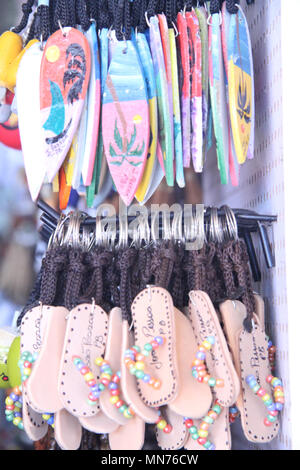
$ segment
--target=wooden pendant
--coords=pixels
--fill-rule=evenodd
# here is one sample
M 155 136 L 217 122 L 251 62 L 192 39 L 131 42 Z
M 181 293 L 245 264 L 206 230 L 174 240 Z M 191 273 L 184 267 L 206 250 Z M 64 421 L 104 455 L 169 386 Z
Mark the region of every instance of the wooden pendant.
M 253 99 L 253 77 L 251 67 L 251 45 L 247 31 L 246 20 L 240 9 L 237 14 L 231 15 L 228 44 L 228 84 L 229 98 L 230 116 L 234 142 L 235 148 L 237 154 L 238 162 L 241 164 L 245 162 L 247 155 L 249 146 L 253 117 L 252 113 Z
M 45 178 L 46 170 L 46 164 L 43 140 L 43 135 L 40 122 L 40 93 L 39 89 L 40 83 L 40 70 L 43 53 L 38 42 L 29 48 L 24 55 L 20 63 L 17 75 L 16 86 L 16 96 L 18 104 L 18 122 L 27 181 L 30 194 L 34 202 L 37 198 Z
M 179 91 L 178 70 L 177 51 L 175 35 L 174 30 L 170 27 L 168 31 L 169 35 L 170 51 L 171 65 L 172 83 L 173 105 L 174 134 L 174 145 L 176 168 L 175 174 L 176 176 L 176 181 L 179 187 L 185 187 L 185 180 L 183 166 L 183 153 L 182 132 L 181 123 L 180 100 Z
M 158 104 L 158 112 L 159 140 L 161 147 L 166 181 L 169 186 L 173 186 L 174 184 L 173 149 L 172 132 L 173 122 L 173 118 L 171 119 L 169 108 L 169 98 L 166 71 L 162 44 L 159 26 L 159 21 L 156 16 L 152 16 L 150 20 L 150 45 L 154 68 L 157 92 Z
M 158 134 L 158 121 L 157 98 L 154 69 L 149 46 L 146 38 L 144 34 L 138 32 L 136 39 L 136 43 L 144 74 L 147 87 L 147 91 L 149 107 L 150 127 L 150 133 L 151 135 L 149 149 L 147 159 L 143 176 L 135 196 L 138 201 L 142 202 L 149 187 L 153 176 L 153 170 L 156 157 Z
M 95 23 L 93 22 L 86 33 L 86 37 L 90 46 L 91 54 L 91 71 L 89 85 L 87 93 L 88 107 L 87 131 L 86 135 L 85 148 L 83 159 L 82 173 L 83 185 L 88 186 L 91 184 L 95 159 L 97 147 L 98 139 L 100 116 L 100 100 L 101 96 L 100 81 L 100 64 L 98 40 Z
M 102 122 L 102 133 L 105 153 L 113 181 L 120 196 L 126 205 L 129 205 L 132 201 L 142 177 L 147 157 L 150 133 L 149 110 L 146 87 L 141 66 L 137 52 L 132 41 L 118 41 L 109 68 L 103 95 Z
M 209 99 L 209 88 L 208 65 L 208 36 L 207 13 L 205 7 L 196 7 L 195 12 L 197 16 L 199 24 L 199 29 L 201 41 L 201 67 L 202 89 L 202 108 L 203 150 L 203 163 L 205 160 L 207 148 L 207 135 L 208 121 Z
M 229 163 L 229 171 L 231 182 L 233 186 L 238 186 L 240 169 L 235 150 L 230 120 L 229 100 L 228 91 L 228 33 L 230 21 L 231 16 L 226 7 L 226 3 L 224 3 L 222 9 L 222 23 L 221 27 L 222 47 L 224 60 L 225 72 L 226 88 L 227 92 L 226 94 L 228 113 L 228 141 Z
M 73 28 L 60 29 L 50 36 L 45 46 L 41 65 L 40 88 L 40 99 L 41 117 L 45 150 L 47 174 L 51 182 L 64 161 L 79 123 L 90 77 L 91 57 L 88 41 L 80 31 Z
M 169 106 L 170 122 L 172 149 L 172 157 L 174 161 L 174 129 L 173 106 L 173 102 L 172 79 L 172 73 L 171 54 L 170 47 L 169 32 L 167 20 L 165 14 L 159 14 L 158 16 L 160 33 L 163 50 L 163 54 L 166 73 L 167 85 L 168 96 Z
M 228 180 L 229 163 L 228 152 L 228 125 L 225 81 L 223 59 L 221 43 L 221 35 L 219 14 L 213 14 L 211 17 L 211 22 L 209 26 L 209 74 L 210 92 L 214 131 L 216 140 L 218 167 L 220 174 L 220 179 L 222 184 L 227 184 Z
M 191 150 L 193 165 L 195 172 L 202 172 L 203 168 L 202 151 L 202 144 L 203 140 L 202 129 L 202 82 L 201 71 L 202 67 L 201 56 L 202 52 L 201 47 L 201 39 L 199 29 L 199 23 L 196 14 L 193 12 L 186 12 L 186 18 L 188 34 L 189 44 L 190 68 L 191 78 Z
M 180 12 L 177 16 L 178 40 L 181 60 L 179 65 L 181 69 L 182 80 L 180 84 L 181 102 L 181 118 L 182 126 L 183 148 L 183 166 L 186 168 L 190 168 L 191 152 L 190 144 L 191 140 L 191 130 L 190 107 L 191 94 L 190 85 L 190 68 L 189 53 L 188 34 L 186 18 L 184 14 Z

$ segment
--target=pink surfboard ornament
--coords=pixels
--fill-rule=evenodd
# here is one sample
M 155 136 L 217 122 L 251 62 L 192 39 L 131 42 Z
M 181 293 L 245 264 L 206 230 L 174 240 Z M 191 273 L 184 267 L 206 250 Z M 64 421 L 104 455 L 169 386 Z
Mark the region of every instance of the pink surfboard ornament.
M 67 154 L 78 126 L 81 115 L 90 77 L 91 59 L 89 44 L 84 34 L 74 28 L 66 27 L 57 31 L 48 38 L 45 47 L 41 65 L 40 86 L 40 105 L 46 163 L 46 170 L 49 181 L 52 181 L 62 164 Z
M 146 87 L 137 51 L 132 41 L 118 41 L 109 68 L 103 95 L 102 120 L 102 131 L 104 148 L 110 172 L 118 193 L 127 206 L 132 202 L 142 177 L 148 152 L 150 132 L 149 110 Z

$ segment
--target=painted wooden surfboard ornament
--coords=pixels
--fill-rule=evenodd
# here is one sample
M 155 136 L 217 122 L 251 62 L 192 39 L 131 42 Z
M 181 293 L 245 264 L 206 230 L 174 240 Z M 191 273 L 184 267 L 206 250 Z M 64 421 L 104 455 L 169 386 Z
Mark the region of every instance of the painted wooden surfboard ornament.
M 74 165 L 72 180 L 72 187 L 77 190 L 81 184 L 82 178 L 82 166 L 83 162 L 84 150 L 86 138 L 87 129 L 88 109 L 88 100 L 86 95 L 84 100 L 83 107 L 80 118 L 76 133 L 77 143 L 77 148 L 76 157 Z
M 173 161 L 175 156 L 174 151 L 174 129 L 173 106 L 173 102 L 172 79 L 172 75 L 171 56 L 170 51 L 169 30 L 167 20 L 165 14 L 159 14 L 158 16 L 160 33 L 163 50 L 164 61 L 166 73 L 168 94 L 171 129 L 172 153 Z
M 102 132 L 102 116 L 103 94 L 108 70 L 109 60 L 109 41 L 108 34 L 109 30 L 107 28 L 103 28 L 99 33 L 100 47 L 100 62 L 101 84 L 101 102 L 100 123 L 99 138 L 97 154 L 98 163 L 96 179 L 95 184 L 95 193 L 104 192 L 103 186 L 108 187 L 112 185 L 112 179 L 110 173 L 108 169 L 107 160 L 105 156 L 104 151 Z
M 202 67 L 201 56 L 202 51 L 201 44 L 201 40 L 199 28 L 199 23 L 196 14 L 192 12 L 186 12 L 186 17 L 189 45 L 190 68 L 191 80 L 191 150 L 193 165 L 195 172 L 202 172 L 203 168 L 202 153 L 203 136 L 202 131 L 202 82 L 201 71 Z
M 146 86 L 138 54 L 132 41 L 118 41 L 108 71 L 103 95 L 102 122 L 103 141 L 105 153 L 113 181 L 122 200 L 128 206 L 132 201 L 142 177 L 147 157 L 149 144 L 150 132 L 149 110 Z
M 97 148 L 99 127 L 100 115 L 100 100 L 101 96 L 100 81 L 100 64 L 98 39 L 95 22 L 92 22 L 90 27 L 85 34 L 89 44 L 91 53 L 91 65 L 90 78 L 87 92 L 88 108 L 87 129 L 82 168 L 82 173 L 83 185 L 88 186 L 91 184 L 96 153 Z
M 209 77 L 212 112 L 214 131 L 216 140 L 216 144 L 218 167 L 220 174 L 220 180 L 223 185 L 228 183 L 229 162 L 228 151 L 228 128 L 227 107 L 226 96 L 225 77 L 221 40 L 220 16 L 217 12 L 211 15 L 208 29 L 209 35 Z
M 83 33 L 74 28 L 66 27 L 57 31 L 50 36 L 46 43 L 41 65 L 40 86 L 41 123 L 43 130 L 47 175 L 51 182 L 64 161 L 79 123 L 81 115 L 89 81 L 91 61 L 89 44 Z
M 161 147 L 163 160 L 163 166 L 165 173 L 166 181 L 169 186 L 174 186 L 173 148 L 172 135 L 173 120 L 170 119 L 167 78 L 163 52 L 163 48 L 160 34 L 159 21 L 156 16 L 152 16 L 149 21 L 150 39 L 150 46 L 154 69 L 157 90 L 158 110 L 158 127 L 159 129 L 158 136 Z
M 183 166 L 183 147 L 182 138 L 181 117 L 180 104 L 179 87 L 178 72 L 177 49 L 176 44 L 175 33 L 173 28 L 169 28 L 170 55 L 171 59 L 172 88 L 173 98 L 173 109 L 174 131 L 174 148 L 175 152 L 176 172 L 175 170 L 176 177 L 176 181 L 179 187 L 183 188 L 185 185 L 185 180 Z
M 248 42 L 250 46 L 249 48 L 250 68 L 251 73 L 250 74 L 252 78 L 252 103 L 251 122 L 251 126 L 250 137 L 247 155 L 247 159 L 253 159 L 254 157 L 255 132 L 255 90 L 254 69 L 253 58 L 250 33 L 247 20 L 245 16 L 244 12 L 240 5 L 237 5 L 242 16 L 244 18 L 246 31 L 247 32 Z
M 207 12 L 205 7 L 195 7 L 194 10 L 197 16 L 199 24 L 199 28 L 201 41 L 201 67 L 202 89 L 202 111 L 203 133 L 203 166 L 206 157 L 207 145 L 207 133 L 208 123 L 209 101 L 209 87 L 208 64 L 208 33 L 207 16 Z
M 33 201 L 37 199 L 46 174 L 46 164 L 42 130 L 40 122 L 40 70 L 43 54 L 40 43 L 35 43 L 26 52 L 21 59 L 17 74 L 16 85 L 16 94 L 18 105 L 18 123 L 24 161 L 24 165 L 30 194 Z
M 228 90 L 228 51 L 227 53 L 228 45 L 228 33 L 231 16 L 226 7 L 226 3 L 224 3 L 222 7 L 222 21 L 221 30 L 222 46 L 225 72 L 226 94 L 228 113 L 228 141 L 229 163 L 229 171 L 231 182 L 233 186 L 238 186 L 239 180 L 240 167 L 237 158 L 234 145 L 232 132 L 230 120 L 229 101 Z
M 143 33 L 137 33 L 136 38 L 136 44 L 142 66 L 146 84 L 149 107 L 150 129 L 150 143 L 144 172 L 139 186 L 135 195 L 136 199 L 141 203 L 144 199 L 145 195 L 151 183 L 153 175 L 153 170 L 156 156 L 158 133 L 158 122 L 157 99 L 156 87 L 153 63 L 147 39 Z
M 182 127 L 183 149 L 183 165 L 186 169 L 190 167 L 191 155 L 191 149 L 190 145 L 191 139 L 191 128 L 190 105 L 191 94 L 190 85 L 190 69 L 189 54 L 188 35 L 186 18 L 184 13 L 179 12 L 177 16 L 177 27 L 179 33 L 177 37 L 179 43 L 181 62 L 182 81 L 180 93 L 181 95 L 181 119 Z
M 252 108 L 253 93 L 252 89 L 253 85 L 253 77 L 251 67 L 251 45 L 247 31 L 246 19 L 239 8 L 237 14 L 232 14 L 229 28 L 228 51 L 228 80 L 229 98 L 230 116 L 235 148 L 238 160 L 240 164 L 244 163 L 246 159 L 248 151 L 250 139 L 252 122 L 253 121 Z

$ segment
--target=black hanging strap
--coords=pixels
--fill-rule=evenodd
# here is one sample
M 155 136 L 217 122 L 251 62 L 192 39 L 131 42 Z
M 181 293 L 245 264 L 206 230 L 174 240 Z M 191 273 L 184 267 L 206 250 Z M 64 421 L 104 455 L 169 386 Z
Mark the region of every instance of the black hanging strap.
M 22 8 L 23 15 L 19 25 L 13 28 L 12 31 L 16 33 L 19 33 L 27 26 L 30 14 L 31 14 L 34 3 L 34 0 L 29 0 L 25 3 L 23 3 L 21 8 Z
M 210 13 L 211 15 L 217 13 L 219 13 L 221 5 L 221 4 L 220 0 L 211 0 L 210 5 Z
M 236 14 L 238 11 L 238 7 L 236 6 L 240 3 L 239 0 L 226 0 L 226 8 L 230 14 Z

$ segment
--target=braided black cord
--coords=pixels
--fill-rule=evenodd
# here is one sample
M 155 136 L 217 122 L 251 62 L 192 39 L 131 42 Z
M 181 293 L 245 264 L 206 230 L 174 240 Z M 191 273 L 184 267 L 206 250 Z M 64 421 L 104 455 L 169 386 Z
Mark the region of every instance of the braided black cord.
M 238 6 L 237 8 L 236 4 L 239 4 L 239 0 L 226 0 L 226 8 L 230 14 L 236 14 L 238 11 Z
M 132 18 L 131 20 L 131 6 L 132 2 L 129 0 L 125 0 L 124 9 L 124 30 L 125 38 L 126 40 L 130 40 L 131 38 Z
M 211 0 L 210 5 L 210 14 L 212 14 L 219 13 L 221 6 L 221 4 L 220 0 Z
M 31 14 L 34 3 L 34 0 L 29 0 L 25 3 L 23 3 L 21 8 L 23 13 L 23 15 L 19 25 L 13 28 L 12 31 L 16 33 L 19 33 L 27 26 L 30 14 Z
M 124 18 L 124 10 L 125 0 L 118 0 L 117 5 L 114 16 L 114 27 L 116 35 L 116 37 L 118 41 L 122 41 L 124 38 L 123 32 Z
M 43 41 L 47 40 L 51 33 L 50 28 L 50 22 L 49 7 L 45 5 L 40 5 L 37 9 L 37 24 L 35 28 L 36 38 L 41 39 Z
M 76 13 L 77 23 L 78 24 L 82 27 L 84 31 L 88 30 L 90 26 L 90 19 L 85 0 L 76 0 L 75 9 Z
M 108 2 L 107 0 L 98 0 L 97 7 L 97 24 L 99 29 L 106 28 L 108 29 L 111 25 L 113 20 L 110 15 L 109 11 Z

